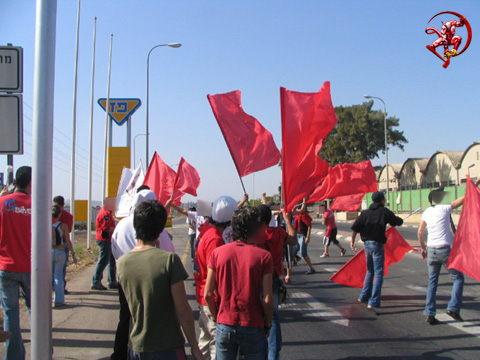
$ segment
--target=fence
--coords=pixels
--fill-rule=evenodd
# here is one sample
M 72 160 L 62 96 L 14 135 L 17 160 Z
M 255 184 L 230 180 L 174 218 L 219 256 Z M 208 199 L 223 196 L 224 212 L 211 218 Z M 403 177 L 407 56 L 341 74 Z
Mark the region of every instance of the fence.
M 428 195 L 432 189 L 421 189 L 398 191 L 391 191 L 389 194 L 389 208 L 393 211 L 401 213 L 410 213 L 421 207 L 423 211 L 429 207 Z M 465 195 L 466 187 L 464 186 L 451 186 L 444 189 L 447 193 L 442 203 L 443 204 L 449 204 L 454 200 Z M 365 201 L 366 199 L 368 207 L 372 203 L 371 194 L 366 194 Z M 460 212 L 462 208 L 458 208 L 454 212 Z

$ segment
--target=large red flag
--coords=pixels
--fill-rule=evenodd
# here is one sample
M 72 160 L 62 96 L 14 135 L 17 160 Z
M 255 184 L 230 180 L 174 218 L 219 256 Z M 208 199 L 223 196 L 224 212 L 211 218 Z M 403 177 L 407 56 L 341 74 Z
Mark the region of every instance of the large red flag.
M 174 185 L 176 177 L 175 171 L 168 166 L 160 157 L 157 152 L 155 152 L 144 179 L 143 185 L 147 185 L 157 196 L 158 201 L 164 205 L 172 196 L 172 192 L 174 191 Z M 177 205 L 181 204 L 180 199 L 184 194 L 179 191 L 175 191 L 173 198 L 173 203 Z
M 366 273 L 366 262 L 364 249 L 363 249 L 358 253 L 330 278 L 331 281 L 348 286 L 360 288 L 363 287 L 364 280 Z M 394 227 L 391 227 L 386 231 L 387 241 L 384 247 L 385 261 L 384 272 L 384 276 L 388 275 L 390 265 L 400 262 L 408 251 L 414 250 Z
M 472 179 L 468 176 L 467 183 L 466 194 L 459 222 L 455 236 L 447 267 L 456 269 L 468 276 L 480 281 L 480 242 L 479 238 L 480 230 L 480 189 L 474 183 Z
M 363 200 L 365 196 L 364 192 L 359 194 L 348 195 L 340 196 L 336 197 L 332 204 L 331 203 L 330 209 L 336 211 L 343 211 L 354 212 L 358 211 L 361 206 Z
M 240 177 L 265 169 L 278 164 L 280 160 L 280 153 L 274 142 L 273 138 L 270 132 L 262 126 L 258 120 L 252 116 L 244 112 L 241 102 L 241 93 L 239 90 L 222 94 L 212 95 L 207 95 L 210 104 L 215 117 L 224 137 Z
M 303 93 L 288 90 L 284 88 L 280 88 L 281 100 L 282 144 L 282 183 L 283 199 L 286 211 L 291 211 L 296 204 L 310 195 L 328 173 L 328 163 L 319 157 L 318 154 L 322 147 L 323 141 L 336 124 L 337 120 L 330 96 L 330 82 L 325 82 L 318 93 Z
M 174 185 L 174 189 L 197 197 L 197 190 L 200 185 L 200 178 L 198 173 L 196 169 L 191 165 L 182 157 L 179 164 Z
M 322 183 L 313 193 L 308 199 L 308 203 L 312 203 L 341 196 L 373 192 L 378 191 L 377 179 L 376 178 L 375 171 L 370 161 L 366 161 L 355 164 L 347 163 L 337 165 L 328 169 L 328 174 L 325 178 Z

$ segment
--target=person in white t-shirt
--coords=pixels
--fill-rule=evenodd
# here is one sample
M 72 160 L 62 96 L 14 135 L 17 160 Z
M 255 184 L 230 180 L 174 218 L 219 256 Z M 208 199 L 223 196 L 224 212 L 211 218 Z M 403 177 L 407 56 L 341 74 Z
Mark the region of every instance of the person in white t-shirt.
M 111 244 L 112 242 L 112 253 L 117 262 L 120 257 L 134 249 L 137 244 L 136 232 L 134 228 L 133 219 L 135 208 L 141 203 L 148 200 L 157 200 L 156 194 L 149 190 L 140 190 L 135 196 L 129 216 L 121 220 L 117 225 L 112 235 Z M 126 359 L 128 351 L 129 333 L 130 322 L 131 316 L 125 294 L 119 285 L 120 315 L 115 337 L 114 351 L 111 357 L 112 360 L 121 359 Z M 169 235 L 165 229 L 160 234 L 157 245 L 162 250 L 175 253 L 175 248 Z
M 439 205 L 443 200 L 446 193 L 442 187 L 430 192 L 428 197 L 431 205 L 423 214 L 421 222 L 418 231 L 418 237 L 422 250 L 422 258 L 428 262 L 429 282 L 427 291 L 426 302 L 424 313 L 427 322 L 433 325 L 439 323 L 435 317 L 436 313 L 436 294 L 439 276 L 442 265 L 446 267 L 453 242 L 452 232 L 455 232 L 453 221 L 451 215 L 452 210 L 462 206 L 464 198 L 462 197 L 447 205 Z M 447 314 L 457 321 L 463 321 L 460 312 L 463 297 L 464 275 L 460 272 L 454 269 L 447 269 L 453 280 L 453 284 L 451 298 L 447 308 Z M 424 241 L 425 228 L 428 230 L 427 245 Z

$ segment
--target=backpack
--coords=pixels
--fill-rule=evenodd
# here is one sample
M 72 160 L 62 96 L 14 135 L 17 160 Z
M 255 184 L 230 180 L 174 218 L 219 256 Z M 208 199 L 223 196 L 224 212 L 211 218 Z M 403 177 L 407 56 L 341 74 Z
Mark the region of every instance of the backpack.
M 52 246 L 58 246 L 62 244 L 63 243 L 63 239 L 59 229 L 59 228 L 61 224 L 60 222 L 57 226 L 52 226 L 53 229 L 52 234 Z

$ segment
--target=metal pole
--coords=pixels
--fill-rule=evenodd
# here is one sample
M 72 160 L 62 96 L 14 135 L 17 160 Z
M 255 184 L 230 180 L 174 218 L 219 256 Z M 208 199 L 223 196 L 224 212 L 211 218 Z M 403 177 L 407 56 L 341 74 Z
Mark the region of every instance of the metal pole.
M 126 144 L 127 147 L 131 147 L 131 119 L 129 118 L 126 125 L 127 125 Z
M 75 176 L 76 137 L 76 127 L 77 105 L 78 62 L 79 52 L 79 40 L 80 18 L 81 0 L 78 0 L 77 17 L 76 44 L 75 58 L 74 79 L 73 104 L 72 132 L 72 142 L 71 165 L 71 178 L 70 201 L 70 212 L 75 219 Z M 73 245 L 75 242 L 75 230 L 74 225 L 71 234 L 71 239 Z
M 389 188 L 390 184 L 389 179 L 389 168 L 388 147 L 388 141 L 387 143 L 388 135 L 387 128 L 386 107 L 385 103 L 382 99 L 378 98 L 383 104 L 384 106 L 384 124 L 385 144 L 385 153 L 386 163 L 387 191 L 386 193 L 387 197 L 387 204 L 388 206 L 390 200 L 389 195 Z
M 145 129 L 146 137 L 146 167 L 148 170 L 149 162 L 149 61 L 151 52 L 156 48 L 166 46 L 174 48 L 178 48 L 182 46 L 180 43 L 169 43 L 167 44 L 163 44 L 157 45 L 151 48 L 147 55 L 147 62 L 146 85 L 146 126 L 145 124 L 146 131 Z
M 93 166 L 92 162 L 93 158 L 93 125 L 94 103 L 94 91 L 95 69 L 96 42 L 96 27 L 97 17 L 94 18 L 93 39 L 92 62 L 91 89 L 90 121 L 89 140 L 89 153 L 88 176 L 88 207 L 87 230 L 87 248 L 90 249 L 91 245 L 91 235 L 92 213 L 92 174 Z
M 33 169 L 32 188 L 32 254 L 31 299 L 31 359 L 52 359 L 52 314 L 51 293 L 52 286 L 51 237 L 52 223 L 51 214 L 53 135 L 53 121 L 54 99 L 56 24 L 57 6 L 57 0 L 37 0 L 36 19 L 33 101 L 33 148 L 32 165 Z
M 109 63 L 108 70 L 107 94 L 106 105 L 105 133 L 105 138 L 104 161 L 104 174 L 103 185 L 102 200 L 106 198 L 107 194 L 106 190 L 107 182 L 107 155 L 109 140 L 109 122 L 110 122 L 109 118 L 110 96 L 110 90 L 111 68 L 112 55 L 113 41 L 113 34 L 111 34 L 110 45 Z

